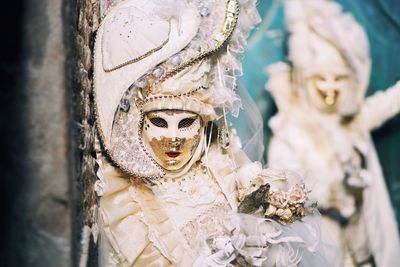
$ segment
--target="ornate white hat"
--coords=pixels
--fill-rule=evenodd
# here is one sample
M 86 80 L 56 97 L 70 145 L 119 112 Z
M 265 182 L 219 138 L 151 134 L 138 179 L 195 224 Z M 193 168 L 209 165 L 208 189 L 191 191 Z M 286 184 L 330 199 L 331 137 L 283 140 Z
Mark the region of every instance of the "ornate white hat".
M 354 19 L 351 14 L 343 12 L 341 7 L 338 3 L 328 0 L 285 0 L 285 12 L 286 20 L 290 34 L 288 47 L 289 53 L 289 59 L 297 70 L 303 71 L 312 68 L 319 68 L 322 64 L 317 63 L 325 62 L 328 57 L 332 67 L 340 61 L 345 61 L 348 66 L 355 75 L 357 87 L 357 99 L 353 99 L 359 103 L 363 99 L 369 83 L 371 65 L 369 51 L 369 45 L 367 36 L 364 30 Z
M 102 145 L 110 158 L 119 168 L 135 176 L 155 179 L 164 175 L 163 169 L 153 160 L 141 141 L 141 129 L 144 112 L 165 109 L 176 109 L 192 111 L 202 116 L 203 120 L 208 121 L 218 118 L 222 113 L 222 109 L 237 113 L 240 106 L 240 100 L 236 94 L 236 76 L 241 73 L 240 59 L 248 32 L 259 19 L 254 0 L 221 0 L 217 1 L 207 0 L 125 0 L 109 9 L 98 31 L 95 46 L 94 83 L 94 95 L 98 130 Z

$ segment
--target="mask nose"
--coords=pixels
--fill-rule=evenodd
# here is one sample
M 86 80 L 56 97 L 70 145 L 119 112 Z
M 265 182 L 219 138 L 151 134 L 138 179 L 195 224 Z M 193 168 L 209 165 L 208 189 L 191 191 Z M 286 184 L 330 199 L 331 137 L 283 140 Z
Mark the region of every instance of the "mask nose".
M 171 137 L 170 145 L 174 147 L 178 147 L 180 143 L 181 140 L 180 139 L 178 136 L 178 129 L 177 125 L 170 125 L 173 126 L 169 128 L 170 132 L 170 139 Z
M 168 130 L 170 130 L 170 137 L 173 142 L 175 142 L 179 139 L 178 136 L 178 128 L 176 127 L 172 127 Z
M 322 80 L 318 80 L 317 85 L 317 86 L 319 90 L 328 91 L 338 91 L 337 85 L 337 81 L 335 76 L 333 75 L 326 75 Z
M 177 137 L 173 137 L 169 143 L 170 146 L 172 151 L 176 151 L 180 150 L 180 149 L 182 145 L 182 139 L 181 139 Z

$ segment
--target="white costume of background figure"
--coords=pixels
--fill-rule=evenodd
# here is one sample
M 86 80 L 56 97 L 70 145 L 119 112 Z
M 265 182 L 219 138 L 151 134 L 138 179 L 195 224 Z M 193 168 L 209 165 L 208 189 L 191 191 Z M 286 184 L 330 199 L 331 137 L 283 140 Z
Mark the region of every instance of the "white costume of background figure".
M 370 61 L 368 40 L 364 31 L 350 14 L 343 13 L 340 6 L 333 1 L 319 0 L 286 0 L 285 5 L 286 20 L 290 34 L 288 48 L 292 67 L 285 63 L 277 63 L 268 67 L 269 82 L 266 87 L 272 93 L 278 108 L 278 114 L 271 119 L 269 123 L 273 133 L 268 152 L 268 167 L 291 169 L 314 180 L 312 198 L 316 201 L 323 216 L 322 232 L 323 240 L 328 244 L 341 247 L 341 256 L 334 253 L 327 259 L 339 266 L 356 266 L 356 264 L 371 264 L 373 260 L 378 267 L 400 266 L 400 247 L 398 230 L 379 162 L 369 133 L 400 112 L 400 82 L 387 90 L 364 99 L 370 76 Z
M 254 0 L 200 0 L 177 1 L 163 0 L 128 0 L 120 2 L 108 10 L 96 37 L 94 69 L 94 95 L 98 133 L 97 160 L 98 165 L 96 191 L 99 197 L 98 221 L 100 233 L 99 257 L 101 266 L 225 266 L 250 264 L 254 266 L 327 266 L 319 250 L 318 226 L 305 208 L 307 193 L 298 176 L 286 171 L 263 170 L 258 162 L 251 162 L 241 148 L 240 141 L 226 120 L 226 113 L 237 115 L 241 102 L 236 93 L 236 75 L 242 71 L 240 60 L 249 30 L 259 19 Z M 268 203 L 269 219 L 259 216 L 237 214 L 237 209 L 245 202 L 250 209 L 252 200 L 263 200 L 255 203 L 258 210 Z M 255 192 L 262 198 L 244 198 Z

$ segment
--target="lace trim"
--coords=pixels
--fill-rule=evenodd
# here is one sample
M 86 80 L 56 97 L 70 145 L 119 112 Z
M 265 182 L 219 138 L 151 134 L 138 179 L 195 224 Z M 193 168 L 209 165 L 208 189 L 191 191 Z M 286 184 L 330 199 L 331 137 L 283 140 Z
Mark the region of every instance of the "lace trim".
M 180 229 L 183 235 L 190 246 L 195 247 L 200 238 L 211 238 L 219 236 L 229 235 L 232 229 L 229 222 L 228 218 L 227 213 L 231 211 L 230 206 L 226 203 L 220 203 L 213 206 L 190 221 L 183 225 Z

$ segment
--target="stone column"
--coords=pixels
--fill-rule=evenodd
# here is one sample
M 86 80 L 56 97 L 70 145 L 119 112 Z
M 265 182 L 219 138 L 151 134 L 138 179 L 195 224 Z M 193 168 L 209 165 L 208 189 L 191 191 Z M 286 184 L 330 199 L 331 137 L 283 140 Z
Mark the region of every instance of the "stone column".
M 6 217 L 2 219 L 5 227 L 3 228 L 1 261 L 4 266 L 72 266 L 72 215 L 74 204 L 74 193 L 73 162 L 71 142 L 70 96 L 66 80 L 66 56 L 68 44 L 65 39 L 65 27 L 64 0 L 26 0 L 22 9 L 13 18 L 22 20 L 22 27 L 19 50 L 11 50 L 10 53 L 21 53 L 15 82 L 17 85 L 8 92 L 12 101 L 6 129 L 10 131 L 7 148 L 5 152 L 10 163 L 7 167 L 7 173 L 3 173 L 6 183 L 1 186 L 6 195 Z M 13 27 L 14 20 L 10 20 L 8 25 L 4 23 L 3 27 Z
M 64 23 L 62 13 L 62 0 L 26 1 L 25 17 L 24 15 L 23 62 L 24 74 L 22 78 L 25 103 L 21 110 L 24 119 L 25 135 L 27 143 L 25 158 L 21 158 L 25 168 L 25 187 L 22 191 L 17 205 L 22 231 L 18 233 L 21 240 L 14 240 L 19 243 L 17 251 L 19 266 L 71 266 L 71 189 L 69 140 L 67 94 L 65 75 L 65 66 L 66 52 L 64 40 Z

